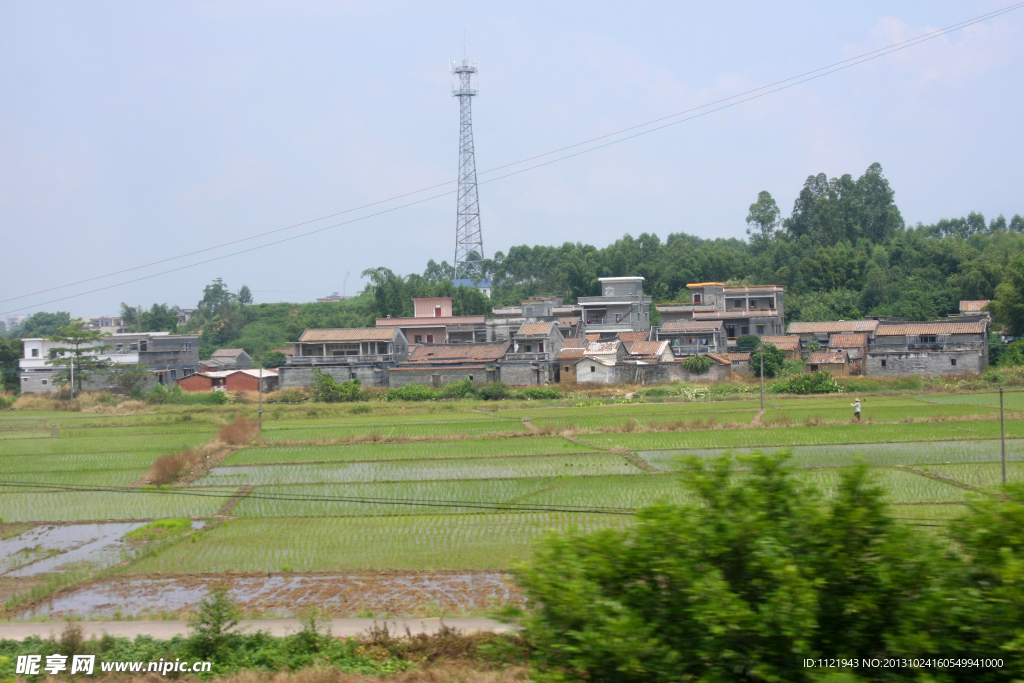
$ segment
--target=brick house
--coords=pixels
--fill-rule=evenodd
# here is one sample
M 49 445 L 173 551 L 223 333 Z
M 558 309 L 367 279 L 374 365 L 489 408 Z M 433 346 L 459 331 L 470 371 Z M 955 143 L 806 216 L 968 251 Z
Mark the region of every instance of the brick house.
M 845 351 L 841 350 L 834 351 L 822 351 L 812 352 L 809 356 L 805 365 L 805 372 L 828 372 L 836 376 L 845 376 L 850 374 L 849 369 L 849 358 Z
M 988 364 L 988 318 L 976 318 L 966 322 L 937 321 L 933 322 L 884 324 L 880 325 L 866 355 L 865 374 L 874 376 L 881 375 L 902 375 L 915 374 L 930 376 L 945 374 L 982 373 Z
M 851 375 L 860 375 L 864 373 L 864 365 L 868 347 L 867 334 L 834 334 L 830 336 L 827 350 L 832 351 L 844 350 L 849 358 Z

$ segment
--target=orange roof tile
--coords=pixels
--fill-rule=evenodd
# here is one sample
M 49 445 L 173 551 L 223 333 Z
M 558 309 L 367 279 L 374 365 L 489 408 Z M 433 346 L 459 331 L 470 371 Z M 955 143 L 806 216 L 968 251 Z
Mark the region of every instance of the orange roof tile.
M 588 345 L 589 341 L 585 338 L 566 338 L 563 343 L 563 348 L 584 348 Z
M 792 322 L 787 330 L 789 334 L 845 333 L 864 332 L 870 333 L 878 329 L 879 321 L 875 320 L 862 320 L 858 321 L 832 321 L 810 322 Z
M 809 356 L 807 363 L 819 365 L 822 364 L 843 364 L 847 362 L 848 358 L 847 354 L 843 351 L 825 351 L 823 352 L 812 352 Z
M 960 300 L 959 310 L 962 312 L 981 312 L 990 302 L 990 300 Z
M 662 356 L 668 349 L 669 341 L 635 341 L 631 346 L 629 352 L 631 356 Z
M 393 328 L 329 328 L 327 329 L 306 329 L 297 341 L 302 342 L 347 342 L 370 341 L 390 341 L 398 331 Z
M 619 340 L 625 342 L 637 342 L 646 341 L 649 335 L 649 332 L 639 331 L 633 331 L 629 332 L 622 332 L 618 333 Z
M 828 342 L 829 347 L 841 348 L 848 347 L 852 348 L 857 347 L 862 347 L 867 345 L 867 334 L 832 334 Z
M 409 357 L 409 363 L 416 363 L 427 364 L 441 362 L 447 363 L 462 362 L 495 362 L 504 356 L 509 347 L 509 342 L 498 342 L 494 343 L 423 344 L 417 345 Z
M 936 322 L 888 324 L 879 326 L 876 336 L 929 335 L 952 334 L 985 334 L 988 323 L 982 321 L 975 322 Z
M 539 322 L 535 323 L 526 323 L 522 325 L 516 334 L 518 336 L 547 336 L 552 334 L 552 329 L 556 324 L 553 322 Z

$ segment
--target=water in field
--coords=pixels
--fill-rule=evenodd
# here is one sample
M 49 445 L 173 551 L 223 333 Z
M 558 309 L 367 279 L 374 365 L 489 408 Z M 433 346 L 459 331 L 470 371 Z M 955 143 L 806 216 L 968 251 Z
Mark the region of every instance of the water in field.
M 520 601 L 518 591 L 506 575 L 497 572 L 407 573 L 328 575 L 303 575 L 299 574 L 232 576 L 177 576 L 157 578 L 130 578 L 101 581 L 56 597 L 18 615 L 18 619 L 48 618 L 117 619 L 183 616 L 193 613 L 212 587 L 225 582 L 246 617 L 292 617 L 309 607 L 315 607 L 333 617 L 378 616 L 427 616 L 473 612 Z
M 142 526 L 143 522 L 70 525 L 45 525 L 34 528 L 8 539 L 0 540 L 0 576 L 7 578 L 29 577 L 47 573 L 69 571 L 81 567 L 98 568 L 117 563 L 126 547 L 123 540 L 124 535 L 132 530 Z

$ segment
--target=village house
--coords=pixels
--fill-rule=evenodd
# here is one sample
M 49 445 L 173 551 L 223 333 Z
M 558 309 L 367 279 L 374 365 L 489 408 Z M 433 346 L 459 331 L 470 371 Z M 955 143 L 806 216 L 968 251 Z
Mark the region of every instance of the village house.
M 508 384 L 523 385 L 557 382 L 560 372 L 557 357 L 565 341 L 555 321 L 545 322 L 525 323 L 514 333 L 512 346 L 502 359 L 501 368 L 502 381 Z
M 849 371 L 851 375 L 860 375 L 864 373 L 864 364 L 868 347 L 867 334 L 832 334 L 829 339 L 827 351 L 845 351 L 849 359 Z
M 166 332 L 128 333 L 105 337 L 98 343 L 95 358 L 111 365 L 110 371 L 88 373 L 81 386 L 85 391 L 117 389 L 114 379 L 118 367 L 146 367 L 150 376 L 140 386 L 144 391 L 158 384 L 174 384 L 178 378 L 191 375 L 199 369 L 198 346 L 198 335 L 172 335 Z M 55 348 L 63 348 L 63 344 L 44 338 L 23 339 L 24 356 L 19 362 L 22 393 L 52 393 L 58 389 L 53 382 L 56 372 L 64 372 L 63 368 L 49 364 Z
M 704 282 L 687 284 L 691 297 L 691 303 L 659 304 L 655 306 L 661 318 L 662 327 L 679 321 L 721 321 L 724 325 L 728 345 L 734 345 L 736 338 L 747 335 L 779 335 L 783 333 L 784 309 L 784 286 L 774 285 L 729 286 L 719 282 Z
M 622 381 L 617 378 L 617 367 L 619 362 L 625 358 L 626 352 L 624 345 L 618 340 L 604 342 L 598 341 L 590 342 L 584 350 L 584 358 L 576 362 L 575 377 L 577 383 L 597 383 L 608 384 Z M 628 368 L 631 373 L 633 368 Z
M 799 335 L 766 335 L 761 338 L 762 343 L 771 344 L 780 351 L 784 352 L 786 360 L 801 360 L 801 341 Z
M 389 327 L 378 328 L 349 328 L 307 329 L 292 346 L 292 355 L 286 359 L 285 365 L 279 368 L 279 384 L 280 388 L 312 386 L 315 370 L 330 374 L 338 383 L 355 379 L 372 386 L 387 386 L 387 369 L 407 359 L 409 343 L 400 328 Z
M 410 344 L 429 343 L 461 343 L 482 342 L 487 340 L 487 332 L 484 315 L 454 316 L 453 311 L 453 299 L 449 297 L 413 298 L 414 316 L 397 318 L 376 318 L 377 328 L 399 328 Z
M 563 305 L 561 297 L 540 297 L 531 299 L 522 300 L 520 306 L 494 307 L 492 311 L 494 317 L 485 322 L 487 341 L 512 340 L 515 333 L 525 324 L 539 322 L 555 322 L 563 338 L 579 336 L 582 327 L 579 307 Z
M 481 343 L 416 344 L 410 353 L 407 361 L 387 370 L 388 386 L 399 387 L 408 384 L 422 384 L 436 388 L 452 382 L 468 380 L 478 385 L 502 380 L 500 362 L 510 347 L 509 342 L 485 342 Z
M 581 315 L 587 332 L 613 338 L 617 333 L 625 331 L 646 331 L 650 329 L 650 313 L 651 297 L 643 295 L 642 288 L 644 277 L 603 277 L 598 279 L 602 287 L 602 296 L 578 297 L 578 304 L 581 310 Z
M 569 384 L 577 382 L 576 375 L 577 367 L 576 363 L 585 357 L 585 348 L 580 346 L 566 346 L 561 349 L 557 356 L 557 361 L 559 364 L 559 382 Z M 566 340 L 569 341 L 577 341 L 575 340 Z
M 742 374 L 749 373 L 752 354 L 749 352 L 729 352 L 724 356 L 730 361 L 732 372 Z
M 847 354 L 844 350 L 830 350 L 828 351 L 818 351 L 810 353 L 805 366 L 805 372 L 828 372 L 836 376 L 845 376 L 850 374 L 849 369 L 849 358 Z
M 692 355 L 702 353 L 718 353 L 725 352 L 728 346 L 727 334 L 724 321 L 718 320 L 687 320 L 683 319 L 664 323 L 654 331 L 658 341 L 666 340 L 670 343 L 673 353 L 677 356 Z
M 239 369 L 205 372 L 199 372 L 182 379 L 177 380 L 177 384 L 185 391 L 197 392 L 226 391 L 230 392 L 243 391 L 259 392 L 261 382 L 265 393 L 277 389 L 278 373 L 275 369 Z
M 961 300 L 959 303 L 959 312 L 961 317 L 975 316 L 980 317 L 990 318 L 990 313 L 985 308 L 992 302 L 989 300 Z
M 983 372 L 988 363 L 988 319 L 981 318 L 970 321 L 943 321 L 916 323 L 883 324 L 878 326 L 874 342 L 870 344 L 865 363 L 865 374 L 872 376 L 917 374 L 925 376 Z
M 812 342 L 816 342 L 821 349 L 826 349 L 831 334 L 866 334 L 870 346 L 880 323 L 876 320 L 868 320 L 846 321 L 840 321 L 806 322 L 792 322 L 788 328 L 788 334 L 799 336 L 803 347 L 806 351 Z
M 231 370 L 248 369 L 252 368 L 252 357 L 243 349 L 238 348 L 234 349 L 219 349 L 213 352 L 210 358 L 200 363 L 201 369 L 205 371 Z

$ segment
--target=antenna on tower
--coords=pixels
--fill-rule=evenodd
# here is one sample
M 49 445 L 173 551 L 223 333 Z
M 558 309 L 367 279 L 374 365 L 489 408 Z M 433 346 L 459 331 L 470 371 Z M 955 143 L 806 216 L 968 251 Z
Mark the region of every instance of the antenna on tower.
M 456 279 L 482 278 L 483 251 L 471 113 L 471 100 L 478 92 L 471 87 L 471 76 L 477 72 L 477 62 L 471 62 L 464 56 L 461 62 L 452 62 L 450 71 L 459 77 L 459 86 L 453 88 L 453 96 L 460 100 L 460 133 L 457 208 L 456 245 L 454 265 Z

